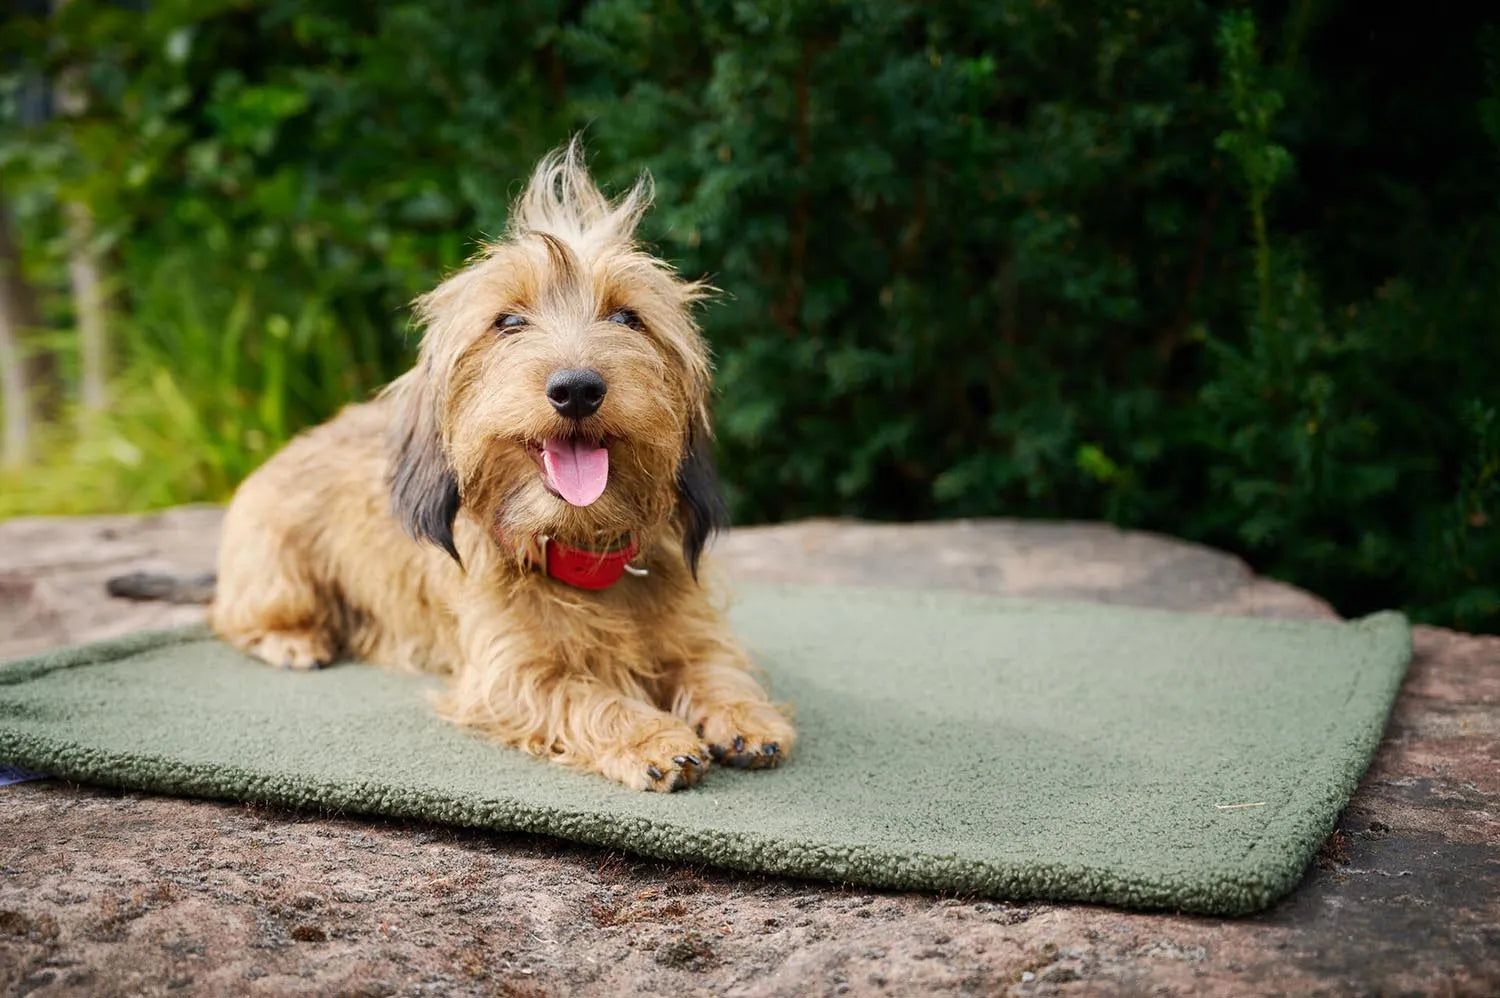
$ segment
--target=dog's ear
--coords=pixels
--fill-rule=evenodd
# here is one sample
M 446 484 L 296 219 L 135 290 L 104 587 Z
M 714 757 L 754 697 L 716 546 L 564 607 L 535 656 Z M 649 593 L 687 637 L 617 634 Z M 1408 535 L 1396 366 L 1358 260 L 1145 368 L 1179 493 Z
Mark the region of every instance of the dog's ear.
M 453 525 L 460 503 L 460 490 L 441 438 L 436 400 L 427 364 L 421 364 L 392 387 L 397 416 L 391 431 L 391 486 L 392 510 L 412 537 L 437 544 L 459 561 L 453 534 Z
M 685 561 L 695 579 L 700 556 L 711 534 L 728 526 L 728 509 L 715 466 L 711 440 L 705 421 L 695 419 L 676 476 L 678 507 L 682 530 L 682 550 Z

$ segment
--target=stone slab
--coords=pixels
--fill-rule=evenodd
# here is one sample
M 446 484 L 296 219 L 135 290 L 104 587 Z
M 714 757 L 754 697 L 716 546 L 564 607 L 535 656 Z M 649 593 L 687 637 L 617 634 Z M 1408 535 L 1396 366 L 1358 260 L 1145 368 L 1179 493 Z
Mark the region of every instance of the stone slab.
M 1064 905 L 1017 905 L 914 893 L 875 892 L 654 862 L 555 841 L 38 783 L 0 787 L 0 993 L 48 995 L 177 994 L 489 995 L 1130 994 L 1500 994 L 1500 639 L 1417 627 L 1415 660 L 1376 760 L 1303 886 L 1275 908 L 1252 919 L 1218 920 Z M 984 521 L 906 525 L 810 521 L 734 532 L 719 542 L 717 555 L 734 579 L 954 588 L 1221 613 L 1331 617 L 1321 599 L 1257 576 L 1235 558 L 1181 541 L 1099 525 Z M 146 568 L 194 574 L 212 568 L 219 512 L 205 506 L 146 516 L 0 522 L 0 657 L 199 618 L 200 608 L 110 600 L 101 589 L 106 576 Z

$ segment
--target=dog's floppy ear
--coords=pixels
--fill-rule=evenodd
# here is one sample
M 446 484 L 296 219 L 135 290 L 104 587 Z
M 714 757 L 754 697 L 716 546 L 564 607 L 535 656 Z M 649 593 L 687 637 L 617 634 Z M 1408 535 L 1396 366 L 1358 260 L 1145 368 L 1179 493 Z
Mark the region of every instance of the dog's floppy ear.
M 397 417 L 390 434 L 392 510 L 412 537 L 437 544 L 459 562 L 453 534 L 453 525 L 460 503 L 460 493 L 456 477 L 446 454 L 439 429 L 438 412 L 428 365 L 424 362 L 393 386 Z
M 696 578 L 699 559 L 710 535 L 728 525 L 728 509 L 715 466 L 710 435 L 705 421 L 695 419 L 676 476 L 679 514 L 682 528 L 682 553 L 692 575 Z

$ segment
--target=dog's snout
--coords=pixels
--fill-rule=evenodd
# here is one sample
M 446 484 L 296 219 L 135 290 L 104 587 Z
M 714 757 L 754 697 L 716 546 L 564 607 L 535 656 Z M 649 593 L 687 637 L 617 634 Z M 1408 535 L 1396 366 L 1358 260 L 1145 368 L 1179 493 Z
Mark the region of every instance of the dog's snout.
M 607 392 L 606 382 L 596 370 L 574 368 L 555 371 L 547 381 L 546 394 L 553 407 L 562 415 L 572 419 L 581 419 L 593 414 L 598 410 Z

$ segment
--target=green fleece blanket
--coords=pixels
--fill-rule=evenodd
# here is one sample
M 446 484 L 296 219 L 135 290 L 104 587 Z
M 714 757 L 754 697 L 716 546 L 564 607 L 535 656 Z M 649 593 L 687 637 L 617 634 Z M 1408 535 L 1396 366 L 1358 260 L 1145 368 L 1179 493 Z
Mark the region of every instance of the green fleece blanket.
M 1189 615 L 1097 605 L 1044 603 L 954 594 L 820 588 L 759 588 L 743 591 L 731 615 L 779 698 L 793 703 L 802 741 L 784 768 L 756 773 L 715 769 L 695 789 L 668 795 L 637 792 L 505 749 L 434 719 L 425 692 L 433 681 L 352 663 L 305 675 L 268 669 L 194 629 L 143 634 L 0 666 L 0 762 L 111 786 L 542 833 L 674 859 L 875 886 L 1229 914 L 1261 909 L 1295 886 L 1371 759 L 1410 654 L 1409 627 L 1401 616 L 1387 612 L 1348 624 Z

